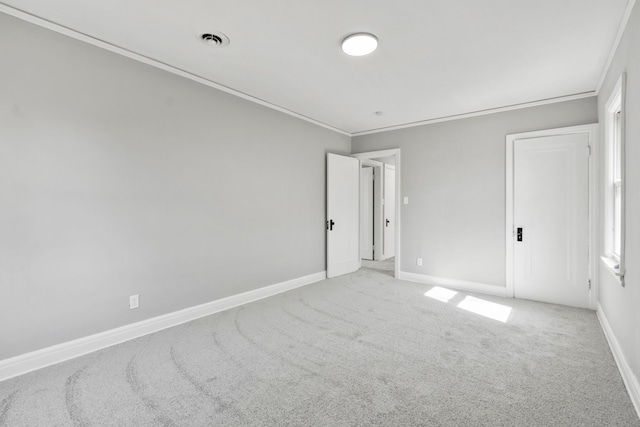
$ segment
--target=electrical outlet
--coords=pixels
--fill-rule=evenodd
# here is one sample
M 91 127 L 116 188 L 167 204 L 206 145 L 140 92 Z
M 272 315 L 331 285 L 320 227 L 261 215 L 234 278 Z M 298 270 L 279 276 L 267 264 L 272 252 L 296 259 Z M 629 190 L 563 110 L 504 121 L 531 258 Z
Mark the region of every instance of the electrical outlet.
M 139 307 L 139 295 L 137 294 L 135 295 L 130 296 L 129 303 L 130 309 L 135 309 Z
M 417 266 L 421 266 L 423 265 L 423 261 L 422 258 L 417 258 L 417 262 L 416 260 Z

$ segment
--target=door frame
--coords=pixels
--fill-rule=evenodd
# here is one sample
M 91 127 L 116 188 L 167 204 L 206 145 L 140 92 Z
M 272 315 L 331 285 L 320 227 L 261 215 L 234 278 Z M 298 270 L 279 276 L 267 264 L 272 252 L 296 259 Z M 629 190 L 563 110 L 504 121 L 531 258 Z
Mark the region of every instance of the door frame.
M 396 180 L 395 185 L 396 192 L 395 197 L 396 207 L 395 205 L 396 221 L 395 248 L 394 278 L 399 278 L 400 274 L 401 256 L 401 188 L 401 148 L 396 148 L 394 149 L 390 149 L 352 154 L 352 156 L 363 161 L 366 159 L 373 159 L 385 157 L 395 156 Z
M 379 178 L 374 181 L 374 201 L 373 206 L 374 218 L 373 222 L 374 230 L 374 237 L 373 241 L 374 247 L 374 256 L 373 260 L 378 261 L 382 261 L 382 244 L 383 222 L 383 207 L 381 201 L 381 197 L 383 190 L 384 163 L 379 161 L 363 158 L 360 165 L 373 167 L 375 172 L 375 176 Z M 379 248 L 376 252 L 375 248 Z
M 384 169 L 382 183 L 383 192 L 384 196 L 383 195 L 384 202 L 382 208 L 382 216 L 380 219 L 380 223 L 382 230 L 382 239 L 383 245 L 382 258 L 387 259 L 395 256 L 397 251 L 395 245 L 395 235 L 397 232 L 396 225 L 398 220 L 394 218 L 394 224 L 393 229 L 394 237 L 392 240 L 394 241 L 393 256 L 386 256 L 387 240 L 385 233 L 387 229 L 385 222 L 388 217 L 387 212 L 387 198 L 386 189 L 387 191 L 388 170 L 393 170 L 394 182 L 393 188 L 395 193 L 395 182 L 396 170 L 395 165 L 388 164 L 384 164 L 383 169 Z M 394 197 L 394 215 L 395 217 L 395 203 L 398 198 Z
M 516 140 L 581 133 L 586 133 L 588 137 L 590 153 L 588 160 L 588 188 L 589 243 L 588 272 L 591 285 L 589 292 L 589 308 L 593 310 L 597 309 L 597 299 L 599 287 L 597 269 L 597 216 L 598 212 L 597 197 L 597 187 L 598 143 L 597 138 L 598 124 L 583 125 L 506 135 L 506 200 L 505 231 L 506 253 L 506 286 L 507 296 L 514 297 L 515 293 L 514 284 L 514 244 L 515 228 L 513 212 L 514 208 L 514 144 Z
M 366 165 L 360 161 L 360 176 L 361 176 L 359 189 L 360 203 L 360 224 L 359 243 L 360 250 L 359 255 L 361 259 L 373 260 L 375 255 L 374 216 L 374 201 L 375 183 L 374 179 L 375 175 L 375 167 Z M 363 191 L 370 187 L 370 194 Z M 364 177 L 365 170 L 367 174 L 366 180 Z M 365 240 L 367 244 L 363 246 Z

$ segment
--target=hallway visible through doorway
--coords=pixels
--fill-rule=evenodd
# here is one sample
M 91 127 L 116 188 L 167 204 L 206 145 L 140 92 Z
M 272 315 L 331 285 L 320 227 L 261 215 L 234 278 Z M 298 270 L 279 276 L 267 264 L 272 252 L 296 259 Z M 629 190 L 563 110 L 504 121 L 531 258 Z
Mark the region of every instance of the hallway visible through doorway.
M 370 260 L 362 259 L 362 268 L 372 269 L 383 273 L 393 277 L 394 273 L 395 263 L 395 257 L 392 257 L 385 260 L 379 261 Z

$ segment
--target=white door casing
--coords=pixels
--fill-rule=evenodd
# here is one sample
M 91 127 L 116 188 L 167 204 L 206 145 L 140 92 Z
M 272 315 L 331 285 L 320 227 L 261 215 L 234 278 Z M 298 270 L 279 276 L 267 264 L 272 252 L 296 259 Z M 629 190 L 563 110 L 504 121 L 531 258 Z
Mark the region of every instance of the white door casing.
M 365 152 L 353 154 L 353 156 L 364 161 L 371 159 L 378 159 L 393 156 L 395 157 L 396 178 L 395 189 L 395 199 L 396 203 L 395 216 L 396 221 L 394 246 L 396 249 L 395 254 L 394 277 L 400 277 L 400 270 L 402 263 L 401 259 L 402 255 L 401 247 L 401 238 L 402 234 L 401 229 L 401 222 L 402 218 L 401 213 L 401 175 L 402 177 L 401 167 L 402 163 L 401 158 L 401 149 L 397 148 L 389 149 L 369 152 Z M 378 255 L 382 251 L 376 251 L 375 258 L 378 259 Z M 377 190 L 377 186 L 381 179 L 376 182 L 376 192 Z
M 374 226 L 373 222 L 374 216 L 374 167 L 362 167 L 361 172 L 360 199 L 360 256 L 362 259 L 373 260 L 374 252 Z
M 382 203 L 384 191 L 384 182 L 383 178 L 384 174 L 384 163 L 379 163 L 379 166 L 374 166 L 374 175 L 379 178 L 374 180 L 374 222 L 373 220 L 374 227 L 374 259 L 379 261 L 384 260 L 383 253 L 384 219 L 384 207 Z
M 507 136 L 507 291 L 514 297 L 587 308 L 595 308 L 595 289 L 591 289 L 592 265 L 593 226 L 590 212 L 594 209 L 590 176 L 592 143 L 595 135 L 595 127 L 583 126 Z
M 356 158 L 327 153 L 327 222 L 326 226 L 327 246 L 327 278 L 335 277 L 355 271 L 360 268 L 359 242 L 359 194 L 360 162 Z
M 386 259 L 395 256 L 395 241 L 396 217 L 395 174 L 395 168 L 393 165 L 385 164 L 384 171 L 384 226 L 383 249 L 383 257 Z

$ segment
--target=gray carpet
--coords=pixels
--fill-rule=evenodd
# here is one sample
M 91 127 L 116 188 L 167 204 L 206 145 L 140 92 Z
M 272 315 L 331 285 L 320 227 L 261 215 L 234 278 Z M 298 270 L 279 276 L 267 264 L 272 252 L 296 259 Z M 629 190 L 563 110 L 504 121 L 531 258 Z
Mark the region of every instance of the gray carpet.
M 96 425 L 199 426 L 205 425 L 256 426 L 415 426 L 640 426 L 594 312 L 512 299 L 475 295 L 478 299 L 512 307 L 506 324 L 457 307 L 470 294 L 458 293 L 446 302 L 423 295 L 432 287 L 395 280 L 376 269 L 364 268 L 357 273 L 317 283 L 128 342 L 86 356 L 0 383 L 0 426 Z
M 366 268 L 377 270 L 392 277 L 394 276 L 395 264 L 395 256 L 382 261 L 377 261 L 361 259 L 361 267 Z

